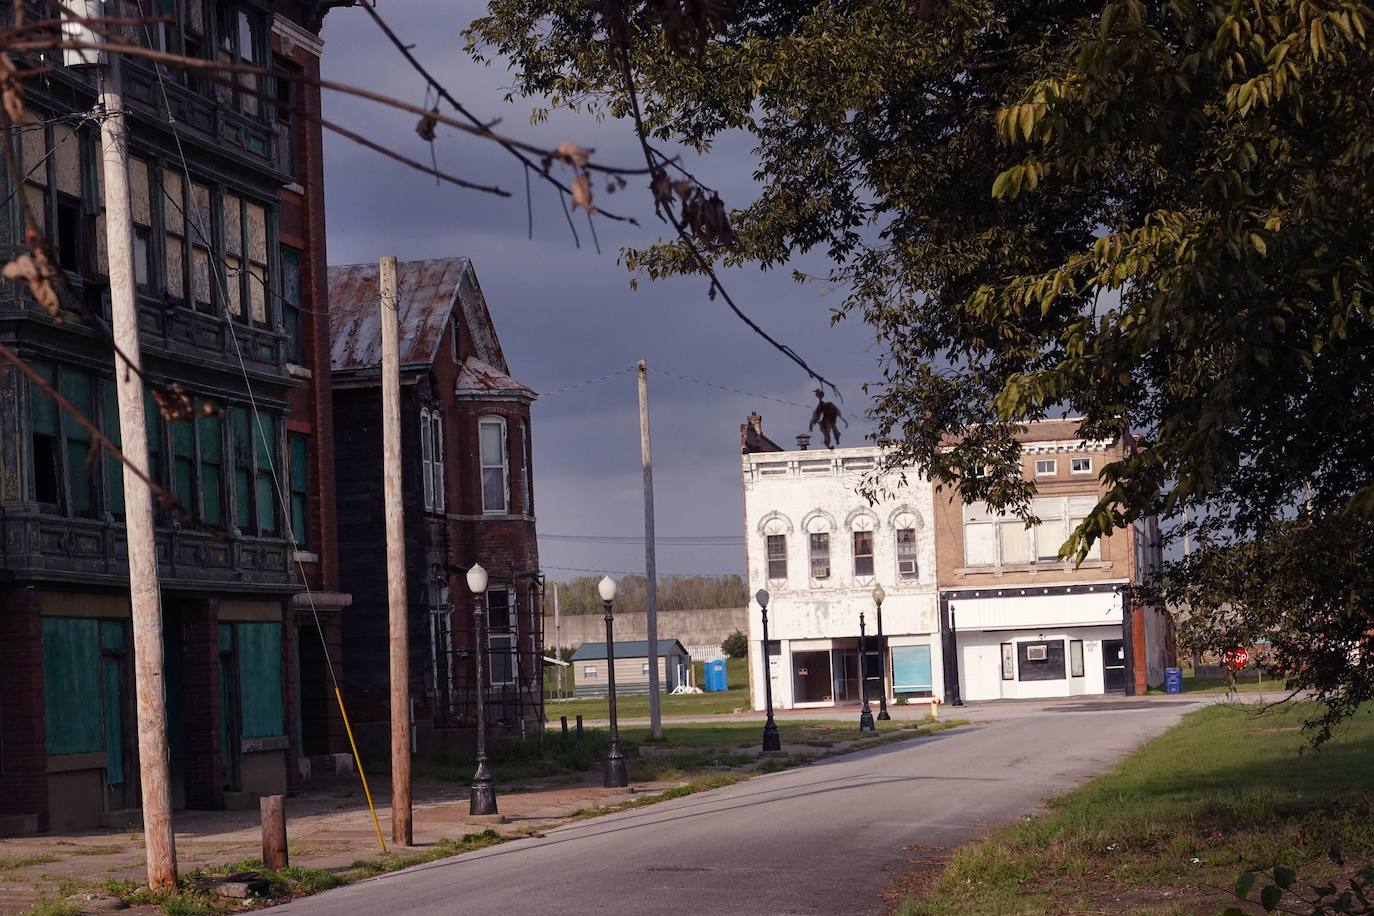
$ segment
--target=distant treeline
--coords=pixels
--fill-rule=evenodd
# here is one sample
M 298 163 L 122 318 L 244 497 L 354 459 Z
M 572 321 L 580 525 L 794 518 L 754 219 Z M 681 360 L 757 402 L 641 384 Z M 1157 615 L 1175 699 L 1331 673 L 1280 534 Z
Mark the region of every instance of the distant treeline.
M 742 607 L 748 605 L 748 587 L 740 575 L 715 576 L 672 576 L 658 578 L 657 610 L 664 611 Z M 602 605 L 597 588 L 601 576 L 583 576 L 558 585 L 560 613 L 569 615 L 602 613 Z M 641 613 L 645 612 L 646 578 L 642 576 L 625 576 L 617 580 L 616 613 Z M 554 583 L 550 582 L 545 589 L 544 612 L 546 616 L 552 616 L 554 603 Z

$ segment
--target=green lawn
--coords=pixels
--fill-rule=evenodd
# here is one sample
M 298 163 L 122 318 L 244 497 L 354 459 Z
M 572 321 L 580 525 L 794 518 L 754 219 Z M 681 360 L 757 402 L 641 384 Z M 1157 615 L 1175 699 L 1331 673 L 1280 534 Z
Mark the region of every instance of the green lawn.
M 1276 700 L 1287 694 L 1282 680 L 1268 673 L 1261 674 L 1255 670 L 1249 670 L 1237 675 L 1235 688 L 1238 693 L 1249 694 L 1256 694 L 1256 696 L 1247 696 L 1247 700 L 1260 700 L 1259 694 L 1263 694 L 1266 700 Z M 1228 690 L 1228 686 L 1224 678 L 1200 678 L 1193 675 L 1191 669 L 1185 668 L 1182 683 L 1182 693 L 1225 694 Z M 1163 686 L 1156 688 L 1150 688 L 1149 693 L 1161 694 L 1165 692 Z
M 1374 858 L 1374 713 L 1365 708 L 1338 737 L 1316 752 L 1305 748 L 1306 740 L 1299 728 L 1304 708 L 1277 709 L 1259 716 L 1256 706 L 1215 705 L 1196 711 L 1107 774 L 1051 802 L 1048 813 L 996 831 L 985 840 L 958 850 L 941 876 L 904 906 L 903 914 L 991 913 L 1214 912 L 1236 904 L 1233 889 L 1239 875 L 1251 865 L 1278 862 L 1294 869 L 1302 886 L 1349 877 Z M 1333 850 L 1344 856 L 1346 865 L 1335 864 Z
M 661 700 L 661 712 L 663 716 L 692 716 L 728 714 L 739 708 L 749 709 L 747 659 L 729 659 L 727 665 L 729 690 L 723 692 L 680 695 L 662 695 Z M 560 701 L 546 698 L 545 710 L 551 725 L 556 726 L 560 716 L 567 716 L 571 722 L 579 714 L 590 720 L 603 720 L 609 717 L 608 702 L 604 697 Z M 649 715 L 648 696 L 626 696 L 618 694 L 618 716 L 627 718 L 642 717 Z M 701 663 L 695 663 L 697 686 L 705 684 Z M 546 673 L 546 691 L 552 681 L 551 674 Z M 565 685 L 569 679 L 569 670 L 565 668 Z M 571 694 L 572 688 L 565 686 L 567 692 Z

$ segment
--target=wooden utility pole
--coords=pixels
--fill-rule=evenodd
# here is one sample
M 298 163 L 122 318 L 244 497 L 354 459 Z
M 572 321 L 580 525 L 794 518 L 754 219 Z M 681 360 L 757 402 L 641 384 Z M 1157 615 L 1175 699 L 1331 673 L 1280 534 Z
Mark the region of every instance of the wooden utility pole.
M 135 673 L 138 751 L 148 879 L 149 887 L 158 891 L 175 889 L 177 874 L 169 773 L 163 643 L 151 493 L 130 467 L 149 468 L 133 261 L 134 242 L 127 160 L 128 152 L 119 55 L 106 51 L 100 98 L 105 114 L 101 121 L 101 143 L 113 339 L 124 360 L 116 355 L 115 372 L 122 449 L 127 460 L 123 473 Z
M 288 846 L 285 817 L 284 796 L 279 794 L 260 797 L 260 808 L 262 839 L 262 861 L 266 869 L 275 871 L 287 868 L 289 864 Z
M 380 258 L 378 280 L 382 343 L 383 468 L 389 636 L 392 785 L 392 834 L 394 844 L 412 845 L 410 717 L 407 594 L 404 545 L 404 525 L 402 499 L 397 261 L 393 255 Z
M 648 405 L 647 366 L 645 359 L 638 362 L 638 392 L 645 517 L 646 609 L 646 629 L 649 665 L 649 701 L 651 736 L 654 740 L 662 739 L 660 683 L 658 664 L 656 606 L 656 567 L 654 505 Z

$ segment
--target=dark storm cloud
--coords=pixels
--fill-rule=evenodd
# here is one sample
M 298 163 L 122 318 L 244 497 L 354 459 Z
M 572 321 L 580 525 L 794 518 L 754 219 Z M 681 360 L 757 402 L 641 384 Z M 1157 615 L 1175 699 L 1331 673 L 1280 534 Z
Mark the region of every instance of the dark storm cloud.
M 584 215 L 574 218 L 582 248 L 576 248 L 555 193 L 533 182 L 534 240 L 528 241 L 524 176 L 517 162 L 498 146 L 440 128 L 435 153 L 439 168 L 473 181 L 499 184 L 515 196 L 501 199 L 445 185 L 326 133 L 327 239 L 331 263 L 369 262 L 386 253 L 409 259 L 462 255 L 472 258 L 514 375 L 546 395 L 534 407 L 536 509 L 541 533 L 643 534 L 634 374 L 554 394 L 555 390 L 630 366 L 641 357 L 658 369 L 809 406 L 814 386 L 797 367 L 746 328 L 721 301 L 710 301 L 700 279 L 642 280 L 636 292 L 616 257 L 621 246 L 646 244 L 662 234 L 646 193 L 634 184 L 610 197 L 598 188 L 598 204 L 638 217 L 640 228 L 597 220 L 601 254 L 595 252 Z M 765 430 L 785 445 L 804 428 L 810 411 L 656 374 L 650 376 L 658 529 L 660 534 L 741 534 L 742 522 L 738 426 L 752 408 L 764 414 Z M 498 129 L 551 147 L 564 138 L 595 148 L 598 161 L 634 164 L 640 152 L 627 125 L 559 111 L 545 124 L 529 125 L 529 102 L 502 102 L 510 77 L 497 65 L 482 67 L 465 56 L 460 32 L 484 7 L 479 3 L 385 5 L 383 14 L 433 72 L 481 117 L 503 119 Z M 829 325 L 839 294 L 793 283 L 788 272 L 731 271 L 724 279 L 736 300 L 763 326 L 842 386 L 852 442 L 861 441 L 863 398 L 859 385 L 877 375 L 870 331 L 856 320 Z M 325 29 L 324 75 L 423 104 L 424 86 L 361 10 L 342 8 L 329 13 Z M 414 132 L 415 117 L 359 100 L 326 94 L 325 116 L 427 163 L 431 151 Z M 732 203 L 743 204 L 755 193 L 750 138 L 740 135 L 727 138 L 691 167 Z M 557 567 L 642 570 L 642 550 L 541 542 L 541 558 L 554 579 L 576 574 Z M 743 572 L 740 548 L 659 548 L 660 572 Z M 825 270 L 822 261 L 801 264 L 813 273 Z

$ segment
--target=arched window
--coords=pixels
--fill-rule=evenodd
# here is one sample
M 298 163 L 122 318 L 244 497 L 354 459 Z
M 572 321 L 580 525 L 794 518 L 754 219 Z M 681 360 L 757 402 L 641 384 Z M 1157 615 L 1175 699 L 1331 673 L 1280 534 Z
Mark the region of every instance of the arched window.
M 859 509 L 850 513 L 845 522 L 851 533 L 852 545 L 853 573 L 856 579 L 871 579 L 875 574 L 874 552 L 875 546 L 875 533 L 878 527 L 878 520 L 872 511 L 867 509 Z
M 836 527 L 833 517 L 819 509 L 806 516 L 802 523 L 807 539 L 809 579 L 820 581 L 829 579 L 831 575 L 831 565 L 830 544 L 831 534 Z
M 479 434 L 483 512 L 489 514 L 505 514 L 509 512 L 509 469 L 506 420 L 498 416 L 486 416 L 479 420 Z
M 759 529 L 764 538 L 766 573 L 768 581 L 776 583 L 786 582 L 787 577 L 787 536 L 792 530 L 792 526 L 785 516 L 775 512 L 769 514 L 760 524 Z
M 920 578 L 919 557 L 919 531 L 924 528 L 924 520 L 916 510 L 908 506 L 902 506 L 891 515 L 890 522 L 894 532 L 894 542 L 897 567 L 896 573 L 898 581 L 914 581 Z

